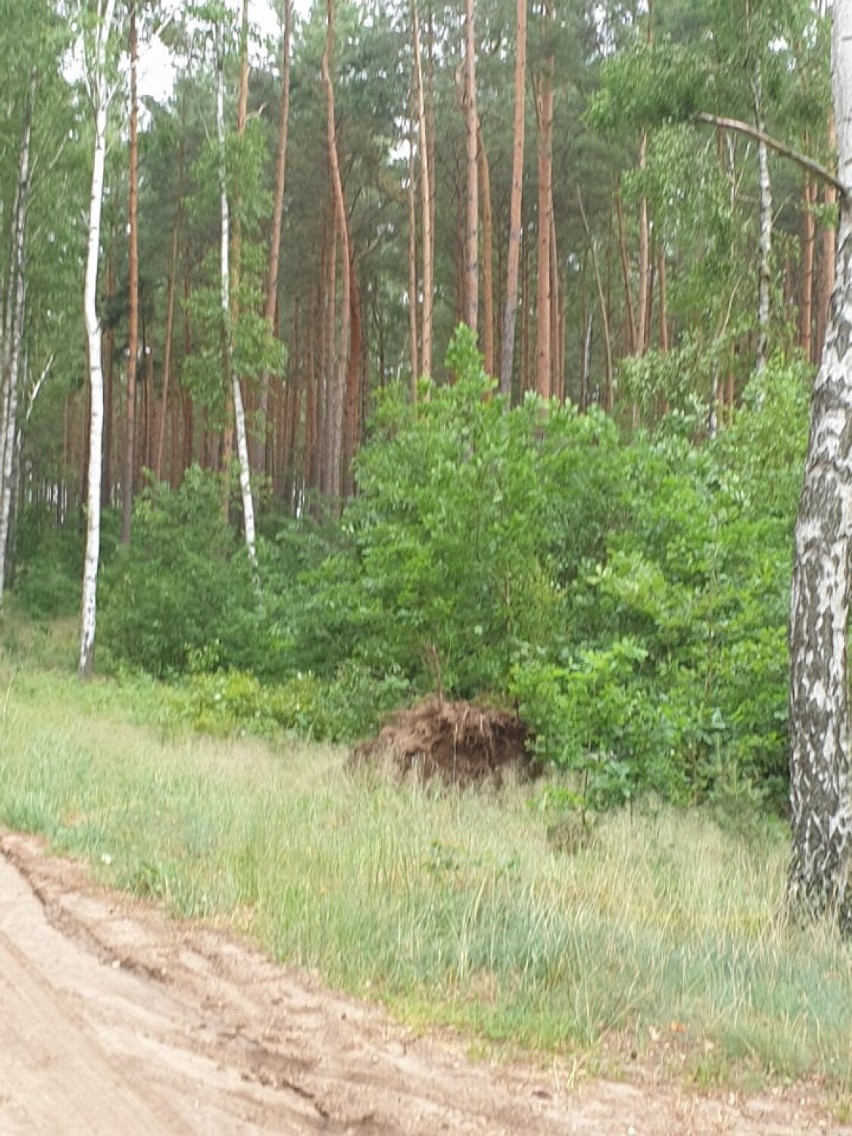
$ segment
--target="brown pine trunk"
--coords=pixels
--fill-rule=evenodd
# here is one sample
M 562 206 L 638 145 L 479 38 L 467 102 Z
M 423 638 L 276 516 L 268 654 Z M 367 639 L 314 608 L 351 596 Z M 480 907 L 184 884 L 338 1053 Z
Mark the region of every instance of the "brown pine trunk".
M 422 281 L 423 295 L 421 319 L 421 366 L 423 375 L 431 378 L 433 367 L 432 350 L 433 328 L 434 231 L 434 204 L 431 172 L 433 168 L 427 109 L 427 98 L 424 82 L 417 1 L 413 0 L 411 4 L 413 36 L 415 78 L 417 106 L 421 204 L 422 250 Z
M 329 466 L 327 473 L 327 491 L 332 500 L 333 508 L 339 509 L 342 484 L 344 445 L 344 404 L 349 368 L 352 334 L 351 308 L 350 241 L 347 212 L 340 169 L 336 126 L 334 90 L 331 73 L 334 49 L 334 0 L 327 0 L 327 31 L 325 47 L 322 58 L 322 78 L 326 93 L 328 159 L 331 177 L 337 241 L 332 249 L 332 261 L 336 260 L 338 246 L 341 258 L 341 298 L 339 308 L 339 336 L 336 348 L 331 386 L 330 408 L 331 412 Z M 332 329 L 334 325 L 335 292 L 331 292 Z
M 623 279 L 625 295 L 626 317 L 625 321 L 627 333 L 627 354 L 632 355 L 636 354 L 637 338 L 629 259 L 623 210 L 620 187 L 617 187 L 614 199 L 617 219 L 619 243 L 619 255 Z
M 483 304 L 483 348 L 484 368 L 487 376 L 493 376 L 495 356 L 494 347 L 494 291 L 493 268 L 493 225 L 490 170 L 481 127 L 478 128 L 479 179 L 482 208 L 482 282 Z
M 835 278 L 837 234 L 835 224 L 828 224 L 823 227 L 819 244 L 819 273 L 816 284 L 815 311 L 816 328 L 813 347 L 815 361 L 821 357 L 829 318 L 830 304 Z M 834 187 L 827 183 L 823 192 L 823 204 L 831 208 L 837 204 L 837 193 Z M 837 140 L 836 126 L 834 116 L 829 114 L 828 142 L 831 149 L 835 148 Z
M 417 401 L 417 385 L 420 374 L 419 366 L 418 323 L 417 314 L 418 300 L 417 239 L 414 144 L 412 131 L 409 148 L 407 197 L 409 228 L 408 259 L 408 279 L 409 301 L 408 305 L 411 377 L 410 390 L 412 403 Z
M 104 337 L 105 402 L 103 464 L 101 495 L 102 508 L 110 507 L 112 498 L 112 472 L 115 402 L 114 377 L 115 329 L 111 318 Z M 112 311 L 116 292 L 116 281 L 114 261 L 114 244 L 111 238 L 106 273 L 106 311 Z
M 129 203 L 128 217 L 129 243 L 128 354 L 126 387 L 124 472 L 122 490 L 122 515 L 121 540 L 124 545 L 130 542 L 135 463 L 135 433 L 136 375 L 138 351 L 138 155 L 138 106 L 137 83 L 138 44 L 135 0 L 130 0 L 129 48 L 130 52 Z
M 478 119 L 476 99 L 475 60 L 476 49 L 475 38 L 474 0 L 465 0 L 465 26 L 464 89 L 463 98 L 466 128 L 466 160 L 467 182 L 465 236 L 465 270 L 464 274 L 465 292 L 465 322 L 476 333 L 478 324 L 479 254 L 478 219 L 479 215 L 478 164 Z
M 545 56 L 535 83 L 535 96 L 538 133 L 538 230 L 536 372 L 536 393 L 543 398 L 550 397 L 552 390 L 552 352 L 551 315 L 553 301 L 551 279 L 551 224 L 553 203 L 552 190 L 552 146 L 554 101 L 553 80 L 555 62 L 553 54 Z M 554 17 L 554 0 L 545 0 L 544 15 L 549 23 Z
M 265 308 L 265 318 L 270 334 L 274 334 L 277 305 L 284 195 L 285 190 L 290 98 L 292 0 L 283 0 L 282 67 L 278 135 L 277 140 L 275 185 L 273 201 L 272 227 L 267 270 L 267 284 Z M 263 472 L 265 464 L 264 432 L 268 429 L 270 402 L 270 374 L 264 373 L 262 377 L 259 396 L 260 424 L 251 434 L 251 464 L 256 471 Z
M 155 478 L 158 482 L 162 480 L 166 425 L 169 402 L 172 346 L 175 305 L 176 282 L 178 267 L 177 259 L 178 255 L 181 207 L 179 202 L 173 224 L 171 256 L 167 289 L 167 306 L 162 375 L 162 404 L 154 465 Z
M 527 19 L 527 0 L 516 0 L 516 53 L 514 87 L 513 157 L 510 207 L 509 236 L 506 276 L 506 292 L 501 349 L 500 391 L 506 397 L 511 396 L 518 294 L 518 273 L 522 234 L 522 201 L 525 129 L 525 98 Z

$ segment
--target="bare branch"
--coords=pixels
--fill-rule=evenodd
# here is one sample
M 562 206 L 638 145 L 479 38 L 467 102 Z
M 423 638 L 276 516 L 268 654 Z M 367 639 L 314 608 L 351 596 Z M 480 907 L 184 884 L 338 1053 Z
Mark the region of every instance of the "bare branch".
M 821 164 L 797 151 L 769 135 L 742 121 L 699 111 L 694 117 L 693 121 L 713 125 L 740 134 L 764 144 L 783 156 L 788 158 L 821 180 L 833 186 L 842 197 L 847 197 L 848 190 L 839 179 Z

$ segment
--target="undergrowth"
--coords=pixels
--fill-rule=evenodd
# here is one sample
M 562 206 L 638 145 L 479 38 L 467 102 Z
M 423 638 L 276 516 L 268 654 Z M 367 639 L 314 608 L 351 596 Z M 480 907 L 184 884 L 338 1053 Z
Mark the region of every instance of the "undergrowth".
M 669 1075 L 690 1077 L 703 1084 L 819 1076 L 842 1095 L 852 1062 L 852 962 L 845 948 L 824 930 L 795 931 L 780 918 L 788 840 L 782 828 L 754 817 L 753 826 L 725 831 L 708 812 L 645 807 L 608 815 L 569 856 L 552 838 L 561 800 L 560 783 L 487 795 L 442 793 L 346 774 L 341 749 L 286 741 L 205 737 L 158 728 L 159 691 L 146 683 L 78 685 L 66 674 L 13 666 L 0 661 L 0 823 L 44 835 L 59 852 L 88 856 L 105 883 L 161 900 L 174 913 L 240 928 L 278 959 L 316 971 L 327 984 L 383 1001 L 409 1023 L 453 1025 L 472 1039 L 582 1059 L 585 1067 L 615 1071 L 635 1056 Z

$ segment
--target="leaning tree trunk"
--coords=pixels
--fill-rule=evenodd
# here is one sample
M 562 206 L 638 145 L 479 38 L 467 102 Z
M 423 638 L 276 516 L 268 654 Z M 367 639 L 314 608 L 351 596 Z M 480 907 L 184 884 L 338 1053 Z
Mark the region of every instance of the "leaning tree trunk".
M 847 653 L 850 594 L 850 539 L 852 535 L 852 205 L 847 195 L 841 199 L 835 283 L 830 322 L 812 400 L 812 418 L 803 489 L 796 526 L 790 637 L 791 670 L 790 696 L 792 851 L 788 883 L 789 908 L 794 919 L 829 918 L 846 937 L 852 934 L 852 795 L 852 776 Z M 838 171 L 841 184 L 852 185 L 852 0 L 835 0 L 832 35 L 834 96 L 838 137 Z
M 104 405 L 103 374 L 101 352 L 101 331 L 96 304 L 101 221 L 104 183 L 108 102 L 107 53 L 116 0 L 107 0 L 98 28 L 91 86 L 95 109 L 95 138 L 88 226 L 88 237 L 84 292 L 84 315 L 88 347 L 90 398 L 87 503 L 87 523 L 82 596 L 81 640 L 77 674 L 83 679 L 90 677 L 93 669 L 96 627 L 96 601 L 100 548 L 100 510 Z

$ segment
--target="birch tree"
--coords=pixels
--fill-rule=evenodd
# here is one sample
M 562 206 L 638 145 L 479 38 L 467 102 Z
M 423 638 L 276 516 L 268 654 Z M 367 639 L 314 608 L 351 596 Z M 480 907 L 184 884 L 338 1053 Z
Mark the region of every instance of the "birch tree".
M 822 359 L 813 390 L 810 438 L 796 530 L 790 625 L 790 765 L 792 828 L 792 852 L 788 880 L 788 906 L 795 919 L 829 918 L 847 938 L 852 932 L 852 744 L 850 726 L 848 644 L 850 596 L 850 541 L 852 534 L 852 206 L 848 191 L 841 197 L 834 295 Z M 833 89 L 838 147 L 838 176 L 842 185 L 852 187 L 852 0 L 834 0 L 832 36 Z
M 230 262 L 231 227 L 227 180 L 224 104 L 224 52 L 220 22 L 215 23 L 216 77 L 216 109 L 220 210 L 220 292 L 222 331 L 223 363 L 231 388 L 239 467 L 239 477 L 247 552 L 253 568 L 257 567 L 255 521 L 252 495 L 245 413 L 240 377 L 234 365 L 234 350 L 231 301 Z M 243 11 L 243 40 L 245 45 L 247 18 L 245 5 Z
M 109 58 L 116 0 L 98 0 L 96 21 L 92 33 L 91 49 L 88 53 L 86 81 L 95 119 L 94 141 L 84 291 L 84 317 L 88 351 L 90 402 L 86 536 L 82 598 L 81 636 L 78 669 L 80 678 L 90 678 L 93 669 L 96 627 L 97 585 L 100 552 L 101 488 L 104 415 L 104 391 L 101 349 L 101 328 L 97 308 L 98 267 L 104 182 L 108 112 L 111 93 L 109 74 Z

